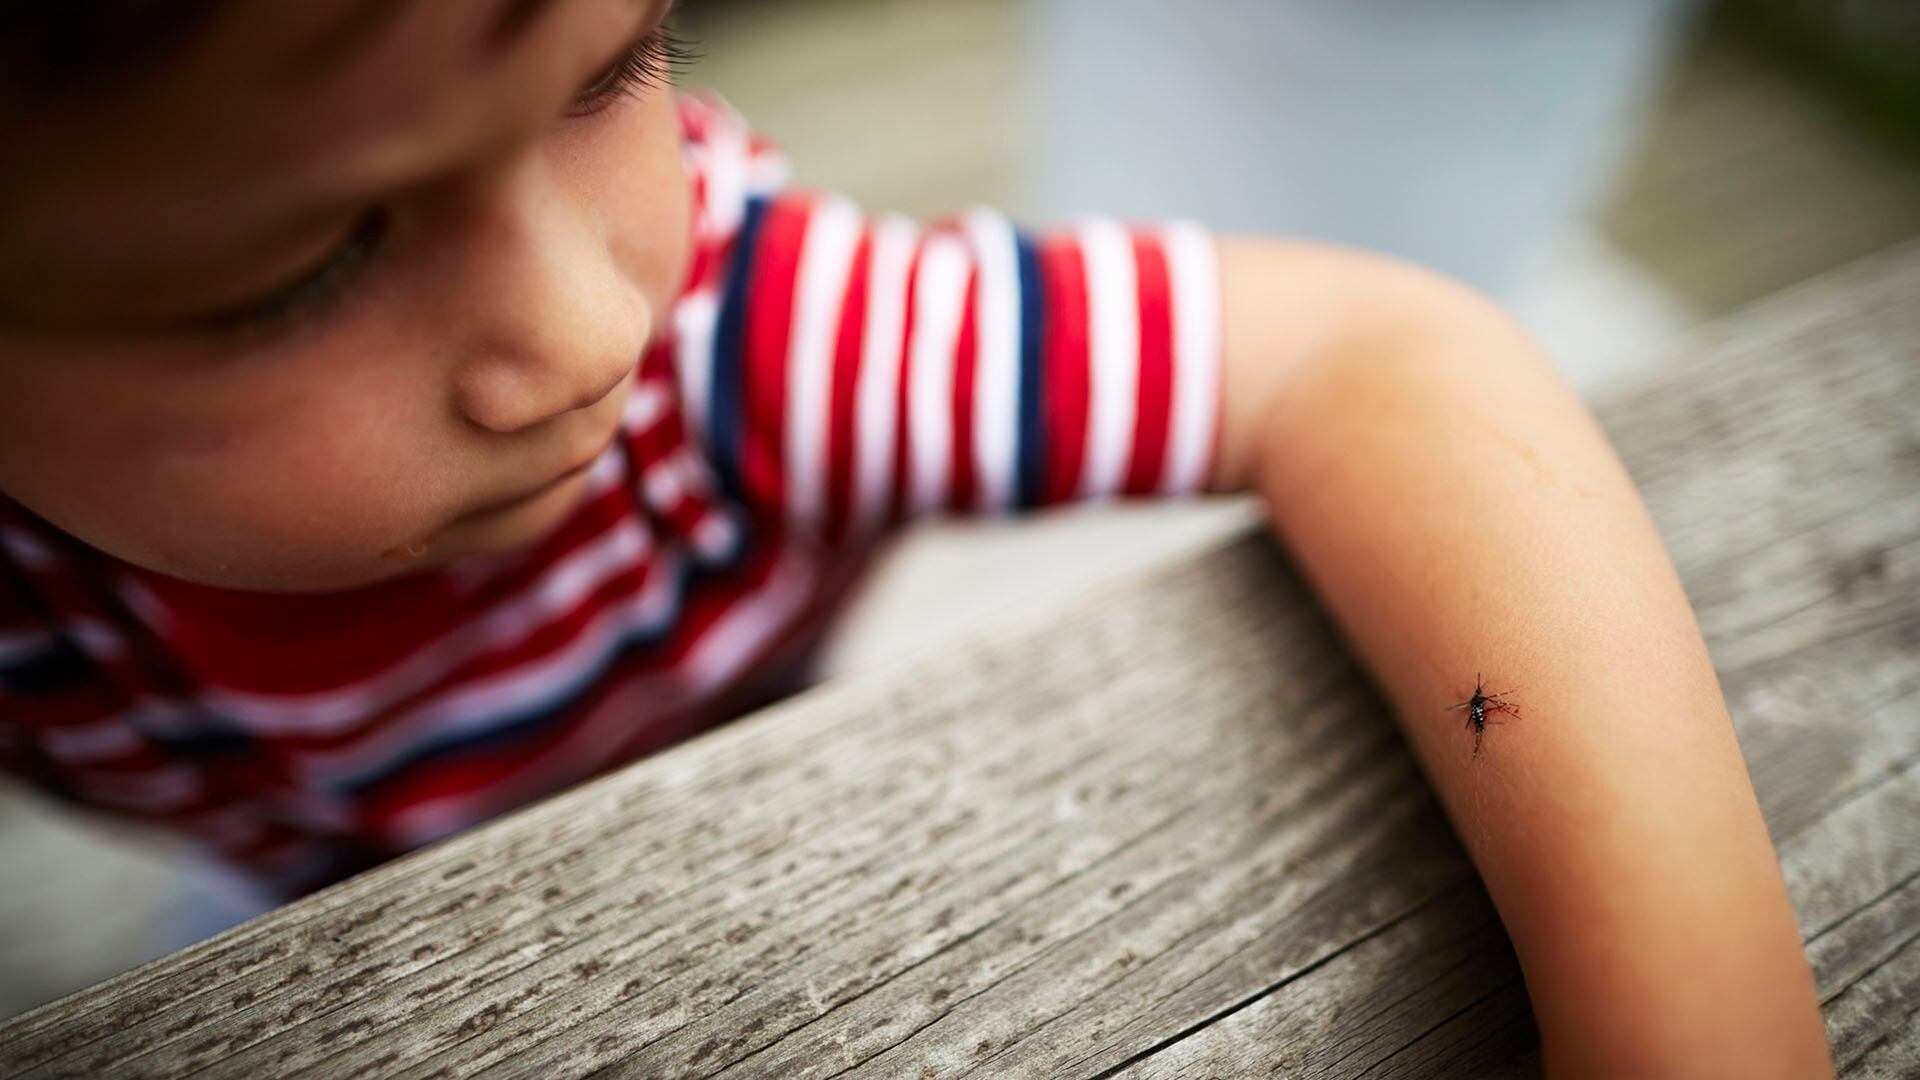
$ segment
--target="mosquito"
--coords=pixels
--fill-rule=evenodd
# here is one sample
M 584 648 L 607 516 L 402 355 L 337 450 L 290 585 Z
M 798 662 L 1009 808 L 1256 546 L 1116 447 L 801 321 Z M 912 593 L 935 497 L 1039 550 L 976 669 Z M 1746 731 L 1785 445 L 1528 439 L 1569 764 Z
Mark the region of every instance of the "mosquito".
M 1478 756 L 1486 726 L 1489 722 L 1489 714 L 1506 714 L 1519 718 L 1521 714 L 1519 708 L 1505 697 L 1513 691 L 1495 692 L 1485 692 L 1483 678 L 1477 672 L 1475 689 L 1468 700 L 1448 707 L 1446 711 L 1466 711 L 1466 726 L 1475 733 L 1474 755 Z

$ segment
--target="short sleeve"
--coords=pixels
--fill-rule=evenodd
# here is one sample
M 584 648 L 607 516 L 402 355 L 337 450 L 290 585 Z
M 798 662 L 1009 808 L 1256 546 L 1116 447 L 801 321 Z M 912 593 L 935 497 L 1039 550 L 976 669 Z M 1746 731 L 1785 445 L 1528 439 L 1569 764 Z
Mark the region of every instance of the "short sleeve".
M 1212 239 L 1192 224 L 1136 227 L 1097 218 L 1042 234 L 1022 230 L 994 211 L 978 210 L 926 227 L 895 216 L 868 217 L 840 197 L 779 191 L 748 199 L 717 283 L 706 332 L 683 344 L 702 384 L 698 427 L 722 483 L 747 505 L 834 538 L 871 532 L 933 514 L 1002 514 L 1073 501 L 1186 495 L 1204 489 L 1216 450 L 1220 388 L 1219 301 Z

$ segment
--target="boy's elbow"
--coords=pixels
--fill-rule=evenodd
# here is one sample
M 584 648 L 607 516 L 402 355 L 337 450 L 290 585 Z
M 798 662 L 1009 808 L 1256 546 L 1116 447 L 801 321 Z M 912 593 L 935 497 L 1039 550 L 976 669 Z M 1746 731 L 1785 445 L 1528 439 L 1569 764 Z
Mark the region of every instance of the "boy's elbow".
M 1523 374 L 1551 374 L 1551 368 L 1525 331 L 1495 302 L 1469 285 L 1399 258 L 1312 242 L 1236 237 L 1219 240 L 1224 374 L 1221 447 L 1213 485 L 1219 491 L 1251 491 L 1276 428 L 1285 427 L 1296 436 L 1304 426 L 1337 438 L 1337 426 L 1377 393 L 1423 387 L 1441 406 L 1448 390 Z

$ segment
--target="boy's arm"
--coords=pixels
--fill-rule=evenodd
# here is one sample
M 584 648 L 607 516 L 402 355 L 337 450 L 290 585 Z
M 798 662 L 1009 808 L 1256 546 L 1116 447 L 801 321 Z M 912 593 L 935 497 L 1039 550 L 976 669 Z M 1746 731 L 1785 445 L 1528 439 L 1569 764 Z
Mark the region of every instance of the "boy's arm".
M 1551 1075 L 1811 1076 L 1831 1073 L 1818 1005 L 1787 893 L 1707 654 L 1679 582 L 1631 482 L 1596 424 L 1524 333 L 1469 291 L 1393 261 L 1304 244 L 1221 241 L 1225 402 L 1214 489 L 1263 493 L 1277 532 L 1386 693 L 1501 914 L 1523 967 Z M 1522 710 L 1519 718 L 1492 713 L 1479 754 L 1465 714 L 1445 708 L 1472 695 L 1479 674 Z

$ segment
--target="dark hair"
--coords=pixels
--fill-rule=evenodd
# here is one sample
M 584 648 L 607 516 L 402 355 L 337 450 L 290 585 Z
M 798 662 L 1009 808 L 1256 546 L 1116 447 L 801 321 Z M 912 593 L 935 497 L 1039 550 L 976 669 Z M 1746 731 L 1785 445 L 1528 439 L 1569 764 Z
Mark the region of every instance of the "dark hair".
M 0 0 L 0 91 L 37 102 L 82 95 L 113 87 L 148 70 L 184 47 L 208 21 L 221 0 Z

